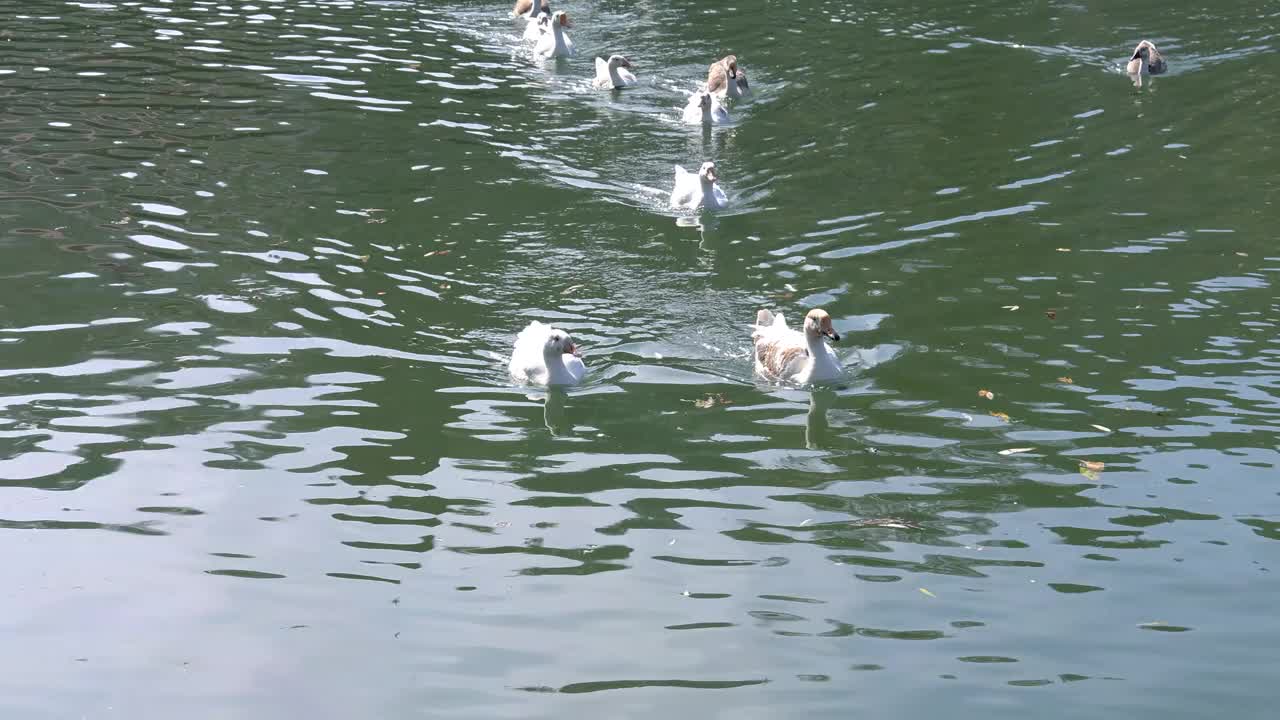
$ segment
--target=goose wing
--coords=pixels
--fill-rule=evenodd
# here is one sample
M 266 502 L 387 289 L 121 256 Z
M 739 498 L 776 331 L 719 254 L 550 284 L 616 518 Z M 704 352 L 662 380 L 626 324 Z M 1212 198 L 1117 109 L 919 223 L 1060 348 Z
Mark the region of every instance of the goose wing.
M 780 318 L 772 326 L 758 327 L 753 335 L 756 371 L 767 377 L 783 379 L 793 376 L 801 369 L 808 356 L 807 348 L 802 334 L 786 327 Z
M 729 78 L 727 69 L 722 60 L 719 60 L 710 65 L 706 86 L 707 91 L 714 93 L 722 93 L 727 90 Z
M 519 380 L 525 380 L 540 372 L 545 372 L 545 363 L 542 356 L 543 348 L 551 331 L 551 327 L 535 320 L 517 334 L 509 364 L 509 370 L 513 377 Z
M 671 205 L 681 207 L 689 205 L 697 189 L 696 176 L 676 164 L 675 171 L 674 186 L 671 197 Z

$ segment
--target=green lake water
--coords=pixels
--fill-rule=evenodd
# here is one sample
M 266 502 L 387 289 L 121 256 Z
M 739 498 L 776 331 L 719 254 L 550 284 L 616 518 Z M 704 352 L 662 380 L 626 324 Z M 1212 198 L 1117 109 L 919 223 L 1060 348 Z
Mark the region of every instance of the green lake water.
M 5 641 L 0 713 L 5 718 L 1136 718 L 1265 717 L 1274 712 L 1280 559 L 1280 362 L 1275 141 L 1280 11 L 1264 3 L 1090 2 L 888 3 L 565 0 L 579 57 L 545 64 L 531 58 L 505 2 L 73 2 L 0 0 L 0 619 Z M 833 316 L 848 380 L 813 392 L 753 379 L 749 327 L 761 306 L 797 321 L 813 306 Z M 568 329 L 585 351 L 589 381 L 563 394 L 513 386 L 505 367 L 515 333 L 534 318 Z M 732 123 L 708 131 L 678 123 L 678 112 L 712 60 L 733 51 L 749 73 L 755 97 L 732 105 Z M 666 207 L 674 167 L 712 159 L 733 205 L 724 212 L 682 218 Z M 593 56 L 616 51 L 633 59 L 642 85 L 617 94 L 590 89 Z M 1121 67 L 1144 36 L 1164 50 L 1171 71 L 1135 87 Z

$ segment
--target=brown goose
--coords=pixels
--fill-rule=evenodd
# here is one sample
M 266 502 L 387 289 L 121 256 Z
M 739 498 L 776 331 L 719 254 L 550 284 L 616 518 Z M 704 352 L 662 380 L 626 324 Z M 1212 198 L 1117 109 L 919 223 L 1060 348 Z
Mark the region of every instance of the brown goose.
M 1136 47 L 1127 66 L 1127 72 L 1133 76 L 1145 72 L 1152 75 L 1161 74 L 1167 70 L 1167 64 L 1163 57 L 1154 44 L 1147 40 L 1142 40 Z
M 531 12 L 534 8 L 534 0 L 516 0 L 511 16 L 523 16 L 529 19 L 536 19 L 538 12 Z M 548 15 L 550 12 L 549 0 L 541 0 L 539 11 Z
M 829 314 L 821 309 L 813 309 L 806 315 L 803 332 L 789 329 L 782 315 L 763 309 L 758 312 L 753 337 L 756 372 L 767 379 L 802 384 L 835 380 L 843 376 L 843 367 L 838 357 L 824 341 L 824 336 L 835 342 L 841 338 L 834 329 Z
M 721 97 L 734 98 L 741 97 L 749 93 L 745 71 L 738 68 L 736 56 L 729 55 L 710 65 L 705 90 Z

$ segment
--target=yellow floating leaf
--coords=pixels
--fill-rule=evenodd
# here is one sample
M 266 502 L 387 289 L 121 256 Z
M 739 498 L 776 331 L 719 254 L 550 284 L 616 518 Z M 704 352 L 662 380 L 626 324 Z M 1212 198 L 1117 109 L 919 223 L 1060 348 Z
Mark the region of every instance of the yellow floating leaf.
M 725 398 L 723 394 L 717 393 L 713 394 L 709 394 L 700 399 L 693 401 L 694 405 L 699 408 L 704 409 L 712 408 L 718 404 L 725 405 L 732 404 L 732 401 Z
M 923 594 L 927 596 L 932 598 L 936 598 L 937 596 L 926 588 L 921 587 L 917 589 Z
M 1059 252 L 1071 252 L 1071 248 L 1060 248 L 1062 247 L 1055 249 Z
M 1097 424 L 1093 424 L 1090 426 L 1100 431 L 1105 433 L 1109 433 L 1114 432 L 1110 428 Z
M 1025 453 L 1035 450 L 1034 446 L 1024 448 L 1011 448 L 999 451 L 999 455 L 1006 456 Z
M 1105 463 L 1100 461 L 1080 461 L 1080 466 L 1084 469 L 1095 473 L 1103 471 L 1105 467 Z
M 1010 422 L 1010 416 L 1003 412 L 992 411 L 989 414 L 994 417 L 998 418 L 1004 422 Z
M 1005 305 L 1007 306 L 1002 306 L 1002 308 L 1011 311 L 1017 311 L 1021 307 L 1018 305 Z
M 1070 385 L 1074 383 L 1072 378 L 1068 376 L 1058 377 L 1057 380 L 1060 384 L 1061 383 Z
M 978 396 L 984 398 L 988 400 L 993 400 L 995 396 L 991 391 L 984 389 L 980 389 L 978 392 Z

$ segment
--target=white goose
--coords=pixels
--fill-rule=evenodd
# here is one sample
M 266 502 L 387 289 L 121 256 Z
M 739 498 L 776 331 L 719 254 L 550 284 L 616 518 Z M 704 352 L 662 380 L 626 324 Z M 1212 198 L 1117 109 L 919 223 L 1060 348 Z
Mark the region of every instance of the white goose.
M 529 20 L 525 27 L 523 37 L 523 41 L 536 43 L 542 36 L 550 30 L 550 12 L 544 4 L 539 10 L 531 13 Z
M 835 343 L 840 337 L 833 327 L 829 316 L 823 309 L 813 309 L 806 315 L 803 332 L 789 329 L 782 315 L 763 309 L 758 312 L 753 334 L 755 366 L 756 372 L 767 379 L 802 384 L 835 380 L 843 376 L 843 368 L 837 355 L 823 340 L 824 335 Z
M 610 55 L 607 61 L 599 57 L 595 57 L 595 64 L 596 76 L 592 85 L 597 88 L 621 88 L 634 85 L 638 82 L 637 78 L 630 70 L 633 66 L 629 59 L 621 55 Z
M 569 57 L 573 56 L 575 52 L 574 46 L 564 29 L 571 27 L 567 13 L 563 11 L 556 11 L 550 17 L 550 32 L 544 32 L 538 39 L 534 51 L 537 55 L 548 58 Z
M 710 65 L 705 90 L 720 97 L 734 99 L 750 95 L 750 91 L 747 81 L 746 72 L 737 65 L 736 55 L 729 55 Z
M 703 162 L 697 174 L 690 173 L 681 166 L 675 166 L 675 182 L 670 201 L 671 206 L 686 209 L 695 209 L 702 207 L 715 209 L 727 207 L 728 202 L 727 197 L 717 184 L 718 176 L 713 162 Z
M 682 118 L 685 123 L 692 124 L 713 125 L 727 123 L 729 119 L 729 114 L 726 108 L 710 92 L 701 91 L 690 96 L 689 101 L 684 109 Z
M 517 335 L 509 365 L 510 374 L 518 382 L 540 385 L 577 385 L 585 375 L 586 369 L 578 350 L 568 333 L 535 320 Z

